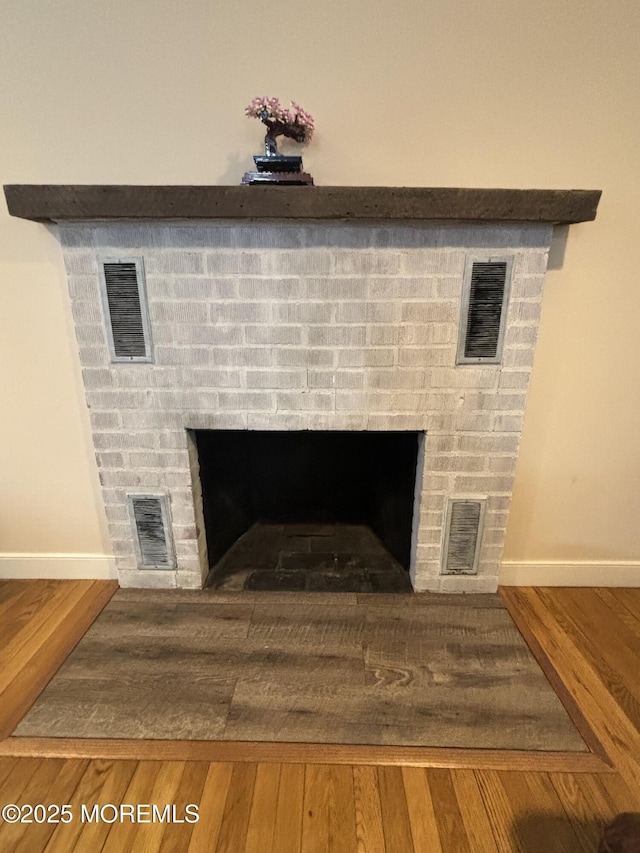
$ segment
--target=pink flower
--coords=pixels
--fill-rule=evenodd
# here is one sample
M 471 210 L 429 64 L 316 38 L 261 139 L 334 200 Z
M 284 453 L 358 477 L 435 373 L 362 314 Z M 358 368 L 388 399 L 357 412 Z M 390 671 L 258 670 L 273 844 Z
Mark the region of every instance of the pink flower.
M 245 116 L 258 118 L 273 130 L 273 125 L 279 125 L 283 128 L 278 132 L 291 136 L 301 142 L 310 142 L 315 127 L 313 117 L 298 104 L 292 101 L 289 108 L 283 108 L 277 97 L 254 97 L 250 103 L 245 109 Z

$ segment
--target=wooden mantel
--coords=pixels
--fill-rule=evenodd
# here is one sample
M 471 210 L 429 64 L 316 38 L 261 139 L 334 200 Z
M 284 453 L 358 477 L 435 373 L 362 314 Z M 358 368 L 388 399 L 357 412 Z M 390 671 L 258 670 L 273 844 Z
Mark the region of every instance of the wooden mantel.
M 36 185 L 14 184 L 4 186 L 9 213 L 17 217 L 43 222 L 131 219 L 247 219 L 381 221 L 430 221 L 534 222 L 556 224 L 571 224 L 595 219 L 601 190 L 569 190 L 453 188 L 288 186 L 168 186 L 108 185 Z

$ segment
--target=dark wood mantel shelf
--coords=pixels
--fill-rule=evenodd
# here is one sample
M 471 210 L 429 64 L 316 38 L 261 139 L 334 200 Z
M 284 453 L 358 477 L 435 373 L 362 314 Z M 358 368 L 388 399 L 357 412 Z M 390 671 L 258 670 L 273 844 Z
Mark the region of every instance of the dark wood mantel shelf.
M 14 185 L 4 186 L 9 213 L 17 217 L 43 222 L 129 219 L 249 219 L 373 221 L 441 221 L 528 222 L 567 224 L 594 220 L 601 192 L 598 190 L 569 190 L 453 188 L 368 187 L 186 186 L 88 185 Z

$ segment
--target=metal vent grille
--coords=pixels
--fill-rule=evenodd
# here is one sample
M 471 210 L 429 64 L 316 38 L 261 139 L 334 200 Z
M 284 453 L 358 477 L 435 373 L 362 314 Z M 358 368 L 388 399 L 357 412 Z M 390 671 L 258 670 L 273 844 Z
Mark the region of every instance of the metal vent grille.
M 506 306 L 508 294 L 511 263 L 510 259 L 491 259 L 484 261 L 473 261 L 466 269 L 457 362 L 462 363 L 500 362 L 506 315 Z
M 169 568 L 173 566 L 172 552 L 168 530 L 167 517 L 164 497 L 158 496 L 130 496 L 130 500 L 137 539 L 139 563 L 141 567 Z
M 105 303 L 108 312 L 113 356 L 115 360 L 129 361 L 134 360 L 150 361 L 150 354 L 141 262 L 137 260 L 129 261 L 107 261 L 103 263 Z
M 477 562 L 484 505 L 483 501 L 467 500 L 460 500 L 456 499 L 449 502 L 446 532 L 446 542 L 443 574 L 475 574 L 477 570 Z
M 506 277 L 506 262 L 488 263 L 475 262 L 473 266 L 471 280 L 465 344 L 465 358 L 495 358 L 497 354 Z

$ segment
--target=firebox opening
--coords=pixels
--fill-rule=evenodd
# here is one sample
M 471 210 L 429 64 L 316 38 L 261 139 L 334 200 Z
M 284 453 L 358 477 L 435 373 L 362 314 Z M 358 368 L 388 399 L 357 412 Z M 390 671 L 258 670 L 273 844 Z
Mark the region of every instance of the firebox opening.
M 233 551 L 239 554 L 238 569 L 247 573 L 251 566 L 277 577 L 274 588 L 333 588 L 348 591 L 368 589 L 368 585 L 350 588 L 340 572 L 347 569 L 375 590 L 382 582 L 383 553 L 395 578 L 390 584 L 410 592 L 409 571 L 419 440 L 418 432 L 258 431 L 200 431 L 194 432 L 198 451 L 209 562 L 212 569 L 210 583 L 217 586 L 230 572 L 229 565 Z M 268 574 L 248 579 L 245 588 L 260 588 Z M 324 570 L 325 579 L 305 580 L 304 575 Z

